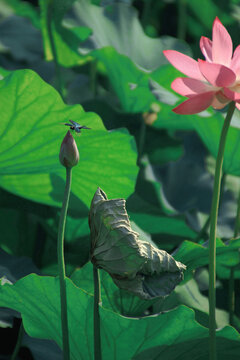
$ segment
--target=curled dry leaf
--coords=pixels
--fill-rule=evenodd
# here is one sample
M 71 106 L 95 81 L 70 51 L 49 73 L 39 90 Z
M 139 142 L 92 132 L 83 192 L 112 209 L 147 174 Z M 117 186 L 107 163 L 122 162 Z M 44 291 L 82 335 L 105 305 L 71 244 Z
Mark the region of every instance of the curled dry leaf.
M 156 297 L 164 297 L 170 294 L 175 287 L 183 278 L 183 272 L 187 267 L 183 264 L 178 262 L 169 254 L 165 250 L 160 250 L 149 243 L 139 239 L 139 234 L 131 229 L 129 218 L 126 211 L 124 199 L 118 199 L 108 200 L 106 194 L 98 187 L 92 201 L 89 216 L 89 223 L 91 235 L 91 261 L 99 268 L 103 269 L 109 273 L 118 287 L 126 290 L 144 299 L 152 299 Z

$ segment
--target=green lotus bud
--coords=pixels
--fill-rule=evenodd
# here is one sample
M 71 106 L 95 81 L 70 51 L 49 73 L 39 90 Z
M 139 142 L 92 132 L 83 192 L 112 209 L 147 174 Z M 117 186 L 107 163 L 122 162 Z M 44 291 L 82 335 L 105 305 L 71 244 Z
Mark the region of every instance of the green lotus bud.
M 61 146 L 59 155 L 59 159 L 62 165 L 66 167 L 71 168 L 79 163 L 79 154 L 77 146 L 75 141 L 73 137 L 70 132 L 71 131 L 68 131 L 63 140 Z
M 144 299 L 148 300 L 157 297 L 164 297 L 168 295 L 183 278 L 183 272 L 187 267 L 183 264 L 175 260 L 172 256 L 165 251 L 157 248 L 148 242 L 139 239 L 139 234 L 132 230 L 125 207 L 125 199 L 120 199 L 108 200 L 106 194 L 98 187 L 92 201 L 89 216 L 89 221 L 91 241 L 91 260 L 98 268 L 102 268 L 112 276 L 113 280 L 118 287 L 126 290 Z

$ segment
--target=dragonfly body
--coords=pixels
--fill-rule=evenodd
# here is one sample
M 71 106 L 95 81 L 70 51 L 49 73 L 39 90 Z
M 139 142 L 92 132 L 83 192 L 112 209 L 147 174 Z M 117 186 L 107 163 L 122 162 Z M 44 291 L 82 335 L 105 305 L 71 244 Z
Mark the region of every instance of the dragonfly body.
M 81 129 L 91 129 L 85 126 L 83 126 L 76 122 L 72 120 L 69 120 L 70 123 L 65 123 L 65 125 L 70 127 L 71 130 L 76 131 L 76 133 L 81 133 Z

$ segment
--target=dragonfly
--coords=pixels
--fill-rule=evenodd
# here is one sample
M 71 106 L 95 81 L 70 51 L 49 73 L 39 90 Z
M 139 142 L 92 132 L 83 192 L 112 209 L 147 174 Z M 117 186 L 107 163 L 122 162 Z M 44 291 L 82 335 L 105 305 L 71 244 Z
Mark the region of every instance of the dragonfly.
M 70 127 L 71 130 L 76 131 L 76 133 L 81 133 L 81 129 L 92 129 L 85 126 L 83 126 L 76 122 L 72 120 L 69 120 L 70 123 L 65 123 L 65 125 Z

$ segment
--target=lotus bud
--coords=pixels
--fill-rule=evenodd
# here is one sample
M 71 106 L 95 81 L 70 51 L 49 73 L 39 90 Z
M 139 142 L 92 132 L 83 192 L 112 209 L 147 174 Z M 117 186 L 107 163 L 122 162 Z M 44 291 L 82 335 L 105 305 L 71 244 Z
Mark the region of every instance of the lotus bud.
M 91 241 L 91 260 L 94 265 L 108 272 L 111 276 L 114 282 L 119 288 L 124 289 L 146 300 L 167 296 L 183 278 L 183 273 L 186 268 L 184 264 L 175 260 L 172 256 L 165 251 L 153 246 L 150 242 L 139 240 L 139 234 L 132 230 L 125 207 L 125 199 L 120 199 L 108 200 L 106 194 L 98 187 L 92 201 L 89 216 L 89 221 Z
M 75 141 L 73 137 L 70 132 L 71 131 L 68 131 L 63 140 L 61 146 L 59 156 L 60 163 L 65 167 L 71 168 L 79 163 L 79 152 Z

